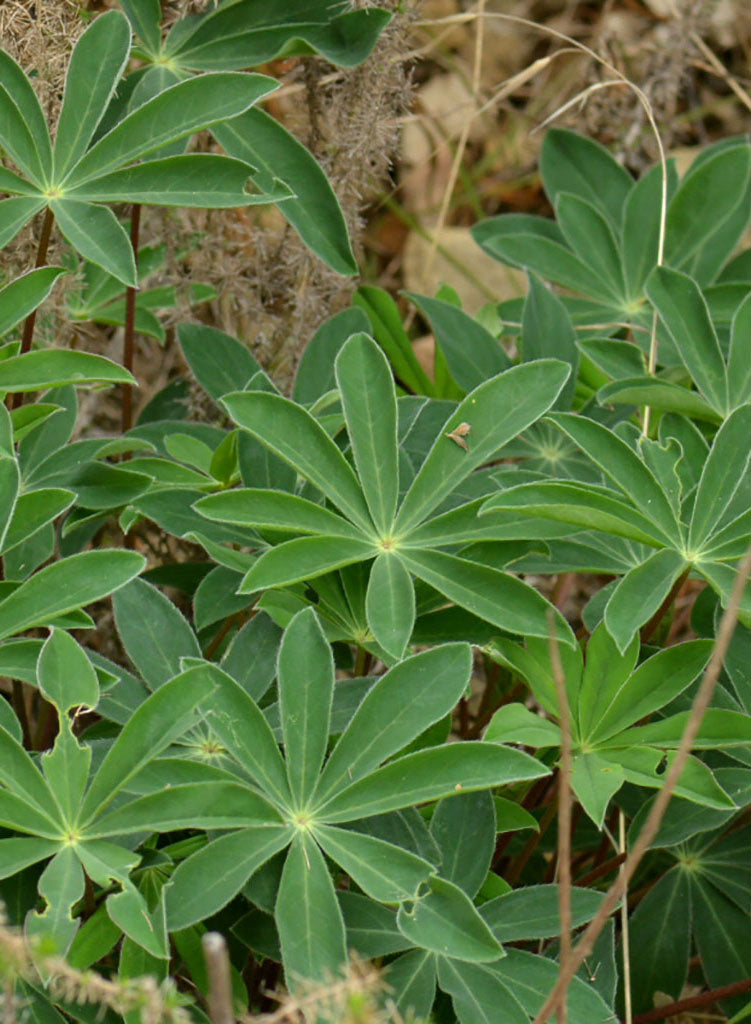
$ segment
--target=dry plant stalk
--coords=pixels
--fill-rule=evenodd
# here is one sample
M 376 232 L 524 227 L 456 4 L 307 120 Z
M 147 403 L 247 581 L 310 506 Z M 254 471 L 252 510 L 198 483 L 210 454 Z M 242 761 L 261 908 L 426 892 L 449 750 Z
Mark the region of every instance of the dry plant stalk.
M 618 877 L 609 890 L 600 908 L 574 949 L 566 965 L 561 964 L 558 981 L 532 1024 L 544 1024 L 566 998 L 567 991 L 575 973 L 593 949 L 594 943 L 626 891 L 635 871 L 656 835 L 690 753 L 705 713 L 710 704 L 737 621 L 739 610 L 751 568 L 751 546 L 747 551 L 739 567 L 729 602 L 721 620 L 710 659 L 692 707 L 690 716 L 663 786 L 659 791 L 645 823 Z
M 40 943 L 30 943 L 20 930 L 9 927 L 0 915 L 0 979 L 4 985 L 0 1003 L 4 1014 L 10 1013 L 10 1021 L 19 1004 L 14 989 L 15 978 L 21 978 L 35 984 L 40 984 L 40 969 L 51 978 L 47 986 L 53 996 L 69 1003 L 96 1004 L 108 1008 L 121 1015 L 133 1012 L 140 1012 L 143 1024 L 192 1024 L 192 1016 L 178 1002 L 179 997 L 171 982 L 160 984 L 155 978 L 148 976 L 121 980 L 106 978 L 95 971 L 80 971 L 70 966 L 62 957 L 45 954 Z
M 658 247 L 656 263 L 660 267 L 664 261 L 664 253 L 668 196 L 667 158 L 650 100 L 644 91 L 626 76 L 613 64 L 584 43 L 547 25 L 541 25 L 521 16 L 485 11 L 482 3 L 477 11 L 464 14 L 451 15 L 444 18 L 420 20 L 414 23 L 419 26 L 470 22 L 477 19 L 492 18 L 527 27 L 567 43 L 567 47 L 550 56 L 551 60 L 572 48 L 587 55 L 615 77 L 607 81 L 592 84 L 553 112 L 539 127 L 544 127 L 574 105 L 583 101 L 593 93 L 612 86 L 627 87 L 634 93 L 645 113 L 657 145 L 661 170 L 661 196 Z M 658 338 L 657 333 L 657 313 L 653 315 L 647 373 L 653 376 L 656 371 Z M 645 406 L 642 424 L 642 436 L 647 436 L 650 422 L 650 407 Z
M 388 999 L 383 1007 L 378 997 L 388 988 L 378 970 L 372 965 L 352 954 L 345 974 L 341 977 L 328 979 L 320 984 L 312 983 L 298 984 L 296 993 L 287 993 L 279 999 L 279 1008 L 272 1013 L 254 1016 L 247 1015 L 242 1018 L 241 1024 L 299 1024 L 314 1019 L 336 1024 L 403 1024 L 402 1017 Z M 276 998 L 275 993 L 266 993 Z
M 469 116 L 463 124 L 439 211 L 433 235 L 433 241 L 428 256 L 426 267 L 426 275 L 430 274 L 435 261 L 437 251 L 438 237 L 445 223 L 451 199 L 456 183 L 471 129 L 473 118 Z M 481 76 L 484 29 L 484 13 L 486 0 L 478 0 L 475 45 L 472 84 L 472 97 L 476 101 L 479 95 Z
M 207 968 L 209 989 L 208 1000 L 209 1016 L 212 1024 L 234 1024 L 234 1019 L 230 965 L 228 950 L 224 937 L 219 932 L 206 932 L 202 938 L 202 946 Z
M 625 1017 L 624 1024 L 632 1024 L 633 1015 L 631 989 L 630 950 L 630 940 L 628 906 L 628 882 L 626 881 L 623 886 L 624 895 L 621 905 L 621 935 L 623 974 L 624 1008 Z M 618 815 L 619 832 L 618 853 L 624 857 L 619 869 L 619 874 L 623 874 L 625 866 L 627 850 L 626 838 L 625 817 L 623 810 L 619 808 Z

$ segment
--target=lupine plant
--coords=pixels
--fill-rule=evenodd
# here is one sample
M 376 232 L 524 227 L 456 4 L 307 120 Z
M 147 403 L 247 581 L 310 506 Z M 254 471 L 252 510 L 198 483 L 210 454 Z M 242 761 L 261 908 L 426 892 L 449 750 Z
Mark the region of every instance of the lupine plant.
M 228 935 L 236 1013 L 263 1009 L 266 989 L 280 982 L 298 998 L 341 979 L 351 953 L 376 961 L 388 987 L 384 1010 L 465 1024 L 543 1020 L 547 996 L 568 963 L 568 935 L 594 921 L 598 934 L 567 989 L 568 1024 L 605 1024 L 621 1016 L 627 984 L 636 1014 L 651 1010 L 658 991 L 677 1001 L 688 978 L 742 1021 L 750 987 L 748 809 L 751 804 L 751 598 L 732 596 L 751 535 L 749 253 L 736 251 L 750 215 L 751 146 L 742 138 L 708 147 L 680 181 L 671 161 L 636 180 L 599 144 L 563 130 L 547 133 L 540 168 L 555 219 L 503 214 L 475 226 L 476 241 L 496 258 L 528 271 L 528 296 L 468 314 L 453 291 L 403 297 L 432 329 L 437 348 L 432 376 L 417 362 L 398 301 L 372 284 L 359 288 L 352 306 L 327 319 L 305 348 L 291 396 L 282 395 L 243 341 L 190 318 L 175 331 L 191 378 L 174 380 L 113 438 L 78 431 L 80 390 L 136 385 L 130 362 L 43 344 L 33 318 L 67 272 L 76 278 L 57 314 L 165 338 L 157 313 L 175 303 L 172 286 L 142 287 L 164 253 L 138 241 L 140 205 L 216 208 L 275 202 L 308 246 L 340 274 L 357 271 L 340 206 L 313 155 L 260 106 L 278 83 L 250 69 L 282 56 L 352 67 L 369 57 L 392 12 L 324 0 L 219 2 L 163 31 L 157 0 L 121 0 L 120 8 L 94 17 L 72 52 L 57 126 L 48 125 L 27 71 L 0 54 L 0 244 L 7 248 L 24 225 L 41 213 L 36 264 L 0 289 L 0 677 L 0 891 L 7 918 L 31 940 L 37 974 L 4 984 L 45 1020 L 94 1018 L 66 1001 L 49 967 L 49 951 L 110 978 L 175 978 L 188 1015 L 200 1022 L 209 984 L 199 945 L 207 929 Z M 668 779 L 674 793 L 616 921 L 597 918 L 617 870 L 645 830 Z M 740 619 L 701 724 L 691 703 L 711 674 L 723 605 Z M 201 387 L 214 416 L 191 420 L 186 395 Z M 225 152 L 185 152 L 191 136 L 207 130 Z M 573 825 L 554 842 L 549 828 L 573 797 Z M 565 593 L 578 584 L 588 593 L 584 607 L 567 606 Z M 52 232 L 57 232 L 61 266 L 45 266 Z M 631 970 L 624 971 L 624 919 L 630 920 Z M 688 758 L 681 737 L 698 723 Z

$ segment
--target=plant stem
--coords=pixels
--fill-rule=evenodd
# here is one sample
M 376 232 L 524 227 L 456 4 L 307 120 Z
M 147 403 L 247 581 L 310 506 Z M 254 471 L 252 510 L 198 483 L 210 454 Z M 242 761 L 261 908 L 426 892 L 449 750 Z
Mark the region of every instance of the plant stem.
M 675 582 L 658 610 L 646 624 L 642 627 L 640 635 L 642 643 L 648 641 L 655 632 L 659 625 L 678 595 L 684 584 L 690 572 L 690 568 L 687 568 L 678 578 Z
M 136 300 L 138 287 L 128 287 L 126 294 L 123 367 L 131 373 L 133 373 Z M 132 385 L 124 383 L 122 395 L 122 434 L 126 433 L 132 427 Z M 130 239 L 137 268 L 140 225 L 141 205 L 137 203 L 132 205 Z M 125 453 L 122 458 L 127 458 Z
M 626 860 L 626 854 L 622 853 L 610 859 L 591 870 L 586 874 L 577 879 L 575 884 L 580 887 L 586 887 L 591 885 L 600 878 L 608 874 Z
M 549 618 L 549 651 L 558 704 L 561 730 L 561 749 L 558 790 L 558 880 L 560 931 L 560 964 L 564 969 L 571 957 L 572 941 L 571 888 L 571 827 L 572 807 L 570 783 L 572 764 L 571 720 L 566 687 L 566 680 L 557 639 L 552 612 Z M 558 1024 L 567 1024 L 567 1002 L 563 999 L 558 1003 L 557 1014 Z
M 711 1005 L 722 1000 L 751 991 L 751 978 L 747 978 L 740 981 L 710 990 L 701 994 L 671 1003 L 637 1015 L 633 1019 L 633 1024 L 651 1024 L 680 1014 Z
M 368 665 L 369 652 L 365 648 L 358 645 L 355 658 L 354 671 L 354 678 L 365 677 Z
M 534 851 L 547 831 L 558 811 L 557 802 L 552 800 L 547 808 L 540 822 L 538 832 L 532 836 L 510 870 L 506 874 L 506 880 L 511 886 L 515 885 Z
M 630 942 L 629 923 L 629 912 L 627 896 L 628 888 L 628 882 L 624 881 L 623 885 L 624 895 L 621 905 L 621 942 L 623 973 L 623 992 L 625 1016 L 623 1024 L 633 1024 L 631 989 Z M 626 841 L 625 816 L 623 810 L 619 808 L 619 853 L 624 856 L 624 860 L 619 869 L 619 873 L 625 873 Z
M 226 943 L 222 935 L 216 932 L 206 932 L 201 939 L 206 965 L 209 984 L 208 1004 L 209 1016 L 212 1024 L 235 1024 L 232 995 L 230 961 Z
M 50 238 L 54 221 L 54 215 L 48 206 L 45 211 L 35 261 L 35 269 L 46 265 Z M 26 317 L 22 334 L 21 355 L 31 351 L 37 312 L 36 308 Z M 18 392 L 8 397 L 10 400 L 9 409 L 19 408 L 24 404 L 25 396 L 24 392 Z
M 24 688 L 24 684 L 18 680 L 12 680 L 12 705 L 22 729 L 23 741 L 25 749 L 31 749 L 32 740 L 30 726 L 26 708 Z
M 249 608 L 233 614 L 227 617 L 216 635 L 209 644 L 204 652 L 204 656 L 208 661 L 212 658 L 231 629 L 236 624 L 239 630 L 249 617 L 255 602 Z

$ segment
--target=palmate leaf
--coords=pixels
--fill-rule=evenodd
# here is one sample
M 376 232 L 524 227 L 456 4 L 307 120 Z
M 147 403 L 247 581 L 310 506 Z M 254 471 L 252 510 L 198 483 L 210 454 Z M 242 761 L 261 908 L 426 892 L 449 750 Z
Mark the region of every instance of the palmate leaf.
M 341 916 L 321 850 L 337 862 L 364 891 L 380 901 L 396 902 L 414 897 L 434 869 L 432 855 L 402 831 L 379 831 L 372 816 L 425 801 L 542 774 L 547 770 L 523 753 L 498 746 L 467 743 L 423 750 L 378 767 L 450 711 L 466 684 L 471 668 L 470 649 L 461 643 L 433 649 L 402 661 L 372 685 L 340 737 L 322 772 L 321 765 L 332 725 L 329 712 L 334 686 L 333 662 L 312 608 L 297 613 L 284 635 L 279 658 L 280 712 L 285 758 L 281 756 L 268 723 L 248 694 L 218 667 L 206 665 L 216 689 L 207 703 L 209 727 L 243 771 L 260 787 L 281 817 L 214 839 L 176 868 L 166 899 L 170 928 L 184 928 L 223 907 L 270 857 L 290 844 L 276 901 L 276 918 L 287 977 L 316 978 L 316 971 L 338 969 L 343 961 Z M 332 827 L 365 818 L 370 819 L 373 828 L 344 829 Z M 112 814 L 114 825 L 127 822 L 130 804 Z M 163 800 L 161 792 L 136 802 L 131 811 L 143 806 Z M 322 946 L 320 936 L 321 919 L 330 923 L 331 935 Z M 478 918 L 474 925 L 485 933 L 488 927 Z M 170 819 L 178 822 L 181 811 L 177 805 Z M 403 714 L 393 716 L 395 701 L 403 708 Z
M 705 462 L 698 486 L 692 515 L 688 541 L 690 549 L 699 551 L 720 522 L 725 511 L 733 497 L 747 470 L 751 453 L 747 442 L 751 428 L 751 405 L 743 405 L 734 410 L 727 418 L 716 435 L 708 457 Z
M 53 628 L 43 646 L 37 664 L 37 677 L 40 690 L 48 700 L 54 704 L 59 712 L 66 713 L 73 707 L 81 705 L 93 710 L 97 706 L 99 698 L 99 685 L 95 670 L 82 648 L 68 633 Z
M 473 900 L 486 878 L 491 865 L 495 848 L 497 823 L 494 798 L 490 792 L 478 791 L 474 793 L 453 795 L 445 798 L 437 805 L 430 824 L 430 832 L 440 851 L 440 872 L 442 877 L 458 886 Z
M 267 588 L 285 586 L 299 581 L 312 579 L 338 568 L 373 558 L 379 551 L 374 542 L 353 538 L 317 536 L 297 538 L 270 549 L 261 555 L 244 577 L 238 592 L 244 594 L 251 594 Z
M 274 393 L 249 391 L 227 395 L 223 401 L 235 421 L 321 491 L 353 524 L 351 540 L 343 520 L 296 497 L 251 490 L 203 499 L 195 509 L 213 519 L 272 527 L 294 527 L 296 518 L 303 529 L 320 535 L 287 541 L 263 553 L 243 579 L 240 594 L 316 578 L 336 569 L 377 557 L 365 607 L 368 627 L 381 648 L 396 658 L 402 655 L 410 638 L 414 600 L 409 573 L 416 574 L 447 597 L 504 629 L 547 635 L 549 603 L 522 582 L 496 570 L 426 548 L 479 537 L 506 536 L 505 523 L 477 523 L 471 505 L 464 510 L 464 537 L 452 535 L 422 538 L 420 528 L 435 507 L 460 486 L 465 479 L 553 404 L 571 369 L 557 360 L 541 360 L 508 370 L 475 388 L 444 424 L 394 517 L 398 487 L 395 389 L 379 346 L 362 333 L 349 338 L 337 356 L 336 371 L 357 474 L 311 412 Z M 466 451 L 450 437 L 460 425 L 469 442 Z M 573 642 L 561 615 L 556 612 L 562 636 Z M 245 504 L 242 513 L 228 509 Z
M 6 198 L 0 202 L 0 248 L 4 248 L 33 217 L 45 207 L 45 200 L 41 198 L 31 197 Z M 3 178 L 6 172 L 2 169 Z
M 635 1012 L 646 1011 L 654 1006 L 653 994 L 658 990 L 678 999 L 685 983 L 690 955 L 692 906 L 689 873 L 674 867 L 656 883 L 639 903 L 631 919 L 630 930 L 645 955 L 633 958 L 632 977 Z
M 731 409 L 751 401 L 751 362 L 748 358 L 749 319 L 751 315 L 751 302 L 747 296 L 737 309 L 732 320 L 730 348 L 727 367 L 728 389 L 728 402 Z
M 604 147 L 594 141 L 567 130 L 554 128 L 546 133 L 540 157 L 540 168 L 546 192 L 552 204 L 556 204 L 561 193 L 570 193 L 593 204 L 603 212 L 616 230 L 620 225 L 624 203 L 633 185 L 631 177 Z
M 147 47 L 151 54 L 157 55 L 160 49 L 161 37 L 160 25 L 161 15 L 161 6 L 158 0 L 121 0 L 121 5 L 131 24 L 134 32 Z
M 42 171 L 34 141 L 19 109 L 7 89 L 0 84 L 0 141 L 3 147 L 26 176 L 41 185 Z M 0 71 L 8 69 L 8 65 Z
M 54 837 L 58 835 L 61 826 L 58 808 L 40 771 L 18 740 L 3 728 L 0 728 L 0 752 L 2 756 L 0 767 L 0 782 L 10 791 L 6 794 L 0 789 L 0 795 L 10 797 L 11 810 L 18 809 L 19 804 L 29 806 L 37 820 L 43 819 L 43 835 Z M 34 827 L 23 830 L 34 832 Z
M 559 413 L 550 415 L 549 419 L 568 435 L 574 442 L 622 492 L 658 529 L 667 544 L 681 544 L 682 532 L 670 502 L 653 473 L 628 444 L 602 425 L 583 416 Z
M 428 317 L 435 331 L 436 340 L 447 361 L 452 377 L 466 391 L 470 391 L 489 378 L 495 376 L 511 366 L 511 361 L 496 338 L 477 321 L 455 305 L 442 299 L 405 292 L 406 296 Z
M 33 351 L 0 361 L 0 391 L 9 392 L 34 391 L 71 383 L 82 385 L 98 383 L 136 383 L 130 373 L 110 360 L 93 354 L 63 349 L 50 349 Z
M 571 249 L 586 263 L 597 266 L 602 278 L 602 284 L 611 294 L 615 302 L 624 301 L 625 284 L 618 245 L 615 235 L 605 216 L 589 201 L 571 193 L 560 192 L 556 201 L 556 219 Z
M 195 711 L 199 704 L 211 694 L 211 673 L 201 665 L 189 669 L 162 686 L 138 707 L 107 752 L 93 779 L 80 808 L 79 819 L 84 826 L 98 817 L 141 768 L 165 749 L 195 721 Z
M 259 528 L 286 530 L 296 533 L 348 538 L 362 538 L 362 533 L 347 520 L 318 504 L 287 492 L 254 488 L 242 488 L 206 496 L 195 503 L 193 507 L 203 516 L 215 521 Z
M 198 828 L 205 829 L 223 829 L 254 826 L 273 826 L 281 824 L 279 814 L 264 798 L 248 787 L 236 782 L 206 781 L 173 786 L 166 790 L 146 795 L 130 802 L 116 810 L 104 815 L 86 829 L 86 834 L 89 839 L 113 838 L 122 835 L 154 831 L 165 832 L 178 829 Z
M 435 870 L 432 863 L 392 843 L 350 830 L 340 829 L 327 825 L 317 825 L 314 830 L 315 837 L 326 854 L 342 867 L 363 891 L 372 898 L 383 903 L 394 903 L 416 898 L 421 886 Z
M 108 208 L 72 198 L 53 200 L 50 205 L 60 231 L 73 248 L 91 262 L 101 267 L 128 287 L 137 287 L 137 273 L 132 249 L 128 236 L 112 211 Z
M 181 672 L 181 657 L 201 657 L 201 650 L 193 631 L 173 603 L 152 585 L 142 579 L 135 579 L 117 592 L 113 599 L 113 608 L 117 630 L 129 658 L 150 689 L 155 690 Z
M 181 863 L 174 872 L 171 886 L 166 890 L 165 902 L 169 931 L 177 931 L 203 920 L 225 905 L 238 893 L 250 876 L 276 854 L 288 846 L 295 833 L 289 824 L 234 831 L 215 839 L 204 848 Z
M 412 550 L 401 553 L 405 564 L 417 577 L 444 594 L 452 601 L 506 631 L 524 633 L 535 636 L 548 636 L 550 628 L 548 617 L 551 607 L 538 591 L 512 575 L 472 561 L 432 550 Z M 563 642 L 572 646 L 575 642 L 570 628 L 561 613 L 554 609 L 552 615 Z

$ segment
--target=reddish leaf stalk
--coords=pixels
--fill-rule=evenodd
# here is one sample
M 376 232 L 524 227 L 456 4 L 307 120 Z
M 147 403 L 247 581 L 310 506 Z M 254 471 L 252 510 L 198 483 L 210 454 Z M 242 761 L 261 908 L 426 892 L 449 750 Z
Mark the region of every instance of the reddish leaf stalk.
M 640 637 L 642 642 L 646 642 L 653 636 L 661 622 L 678 596 L 689 574 L 688 567 L 678 578 L 675 582 L 658 610 L 646 624 L 641 629 Z
M 561 730 L 561 752 L 558 782 L 558 881 L 560 932 L 560 965 L 565 969 L 571 957 L 572 942 L 571 891 L 571 822 L 572 812 L 570 783 L 572 762 L 571 722 L 566 687 L 566 680 L 555 630 L 555 625 L 551 615 L 549 626 L 549 651 L 558 704 Z M 567 1002 L 563 999 L 558 1003 L 557 1014 L 558 1024 L 567 1024 Z
M 589 886 L 602 877 L 608 874 L 626 860 L 626 854 L 622 853 L 601 864 L 576 880 L 576 885 L 582 887 Z
M 671 1003 L 637 1015 L 633 1019 L 633 1024 L 649 1024 L 711 1005 L 717 1002 L 751 991 L 751 978 L 747 978 L 740 981 L 710 990 L 701 994 Z
M 506 880 L 511 886 L 515 885 L 533 853 L 550 826 L 557 812 L 557 804 L 554 800 L 550 802 L 540 822 L 538 831 L 530 839 L 520 854 L 506 874 Z
M 26 708 L 24 685 L 20 680 L 12 680 L 12 706 L 22 728 L 23 744 L 26 749 L 31 749 L 32 741 L 30 725 Z
M 123 367 L 131 373 L 133 373 L 136 300 L 138 291 L 137 287 L 128 287 L 126 292 Z M 124 383 L 122 394 L 122 434 L 126 433 L 132 426 L 132 385 Z M 137 268 L 140 226 L 141 205 L 136 203 L 132 205 L 130 239 Z
M 35 269 L 46 265 L 49 245 L 54 219 L 51 209 L 47 207 L 44 214 L 35 262 Z M 22 334 L 21 355 L 31 351 L 37 313 L 36 308 L 26 317 Z M 22 391 L 8 396 L 10 409 L 20 408 L 24 403 L 25 395 Z

